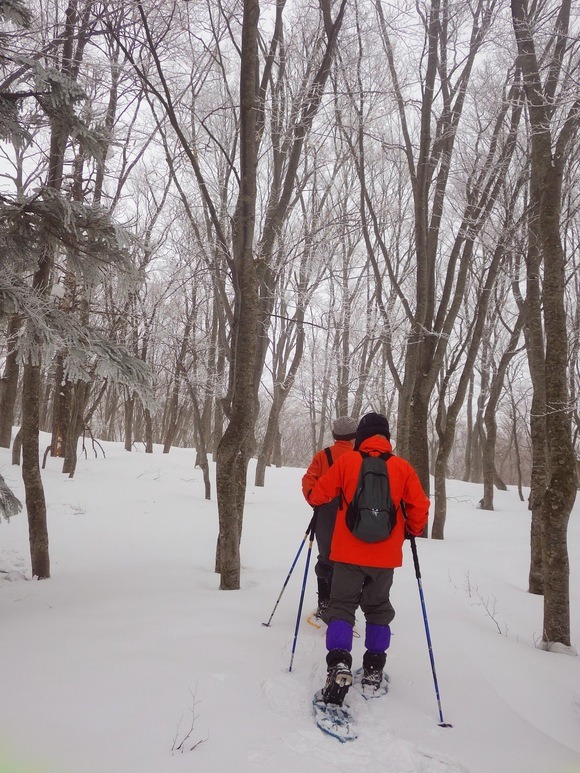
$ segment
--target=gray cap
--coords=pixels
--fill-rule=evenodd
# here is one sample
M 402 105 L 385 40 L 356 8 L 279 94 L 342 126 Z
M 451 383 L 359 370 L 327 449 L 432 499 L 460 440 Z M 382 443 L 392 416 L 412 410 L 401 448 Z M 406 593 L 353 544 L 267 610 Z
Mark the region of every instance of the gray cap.
M 333 422 L 332 429 L 332 434 L 335 440 L 336 439 L 350 440 L 355 438 L 358 424 L 356 420 L 348 416 L 340 416 Z

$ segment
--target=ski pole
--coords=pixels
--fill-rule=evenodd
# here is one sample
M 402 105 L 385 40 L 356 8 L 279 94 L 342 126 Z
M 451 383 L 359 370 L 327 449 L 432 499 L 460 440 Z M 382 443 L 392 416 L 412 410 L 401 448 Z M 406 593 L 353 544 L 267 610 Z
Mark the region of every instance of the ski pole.
M 314 515 L 310 523 L 308 532 L 310 536 L 309 544 L 301 592 L 295 628 L 294 637 L 289 668 L 289 672 L 291 672 L 296 648 L 298 632 L 300 623 L 307 579 L 308 571 L 311 557 L 316 525 L 316 515 Z
M 453 725 L 444 722 L 434 658 L 423 590 L 422 585 L 420 568 L 416 543 L 416 539 L 413 535 L 409 535 L 411 546 L 421 605 L 431 667 L 439 714 L 439 726 L 447 728 L 453 727 Z M 401 500 L 401 509 L 406 522 L 407 516 L 405 505 Z
M 416 540 L 414 536 L 410 536 L 410 540 L 419 592 L 426 635 L 431 666 L 438 707 L 439 717 L 440 721 L 438 726 L 448 728 L 453 727 L 452 724 L 445 723 L 443 717 L 439 690 L 434 658 L 424 597 L 421 580 L 421 575 L 416 544 Z
M 299 548 L 285 581 L 284 582 L 280 593 L 268 621 L 261 624 L 266 627 L 270 627 L 271 622 L 281 598 L 288 583 L 308 536 L 311 532 L 316 521 L 316 515 L 313 515 L 309 525 L 305 533 Z

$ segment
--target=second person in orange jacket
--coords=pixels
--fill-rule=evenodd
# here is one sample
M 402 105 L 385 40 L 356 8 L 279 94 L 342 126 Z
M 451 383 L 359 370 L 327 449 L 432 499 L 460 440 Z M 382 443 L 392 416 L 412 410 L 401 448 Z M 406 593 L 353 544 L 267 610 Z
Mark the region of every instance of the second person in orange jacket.
M 333 566 L 330 556 L 331 541 L 339 502 L 338 497 L 325 504 L 314 508 L 317 520 L 315 531 L 318 550 L 318 558 L 315 567 L 315 572 L 317 579 L 318 605 L 315 617 L 321 618 L 329 605 Z M 349 416 L 340 416 L 333 422 L 332 431 L 334 443 L 316 453 L 302 479 L 302 491 L 307 501 L 315 484 L 343 454 L 352 451 L 357 427 L 357 421 Z

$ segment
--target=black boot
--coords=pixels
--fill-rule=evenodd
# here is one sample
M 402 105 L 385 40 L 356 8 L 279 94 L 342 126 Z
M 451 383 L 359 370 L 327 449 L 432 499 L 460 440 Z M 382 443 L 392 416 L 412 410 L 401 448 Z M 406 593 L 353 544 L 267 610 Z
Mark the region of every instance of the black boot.
M 365 691 L 378 690 L 381 685 L 383 678 L 383 671 L 386 661 L 386 652 L 371 652 L 367 650 L 363 657 L 363 674 L 361 683 Z
M 352 659 L 350 652 L 340 649 L 329 650 L 326 658 L 327 664 L 327 678 L 325 686 L 322 691 L 322 698 L 325 703 L 341 706 L 350 686 L 353 680 L 351 671 Z
M 329 579 L 317 578 L 318 590 L 318 606 L 315 615 L 316 618 L 322 619 L 324 613 L 328 608 L 330 601 L 331 580 Z

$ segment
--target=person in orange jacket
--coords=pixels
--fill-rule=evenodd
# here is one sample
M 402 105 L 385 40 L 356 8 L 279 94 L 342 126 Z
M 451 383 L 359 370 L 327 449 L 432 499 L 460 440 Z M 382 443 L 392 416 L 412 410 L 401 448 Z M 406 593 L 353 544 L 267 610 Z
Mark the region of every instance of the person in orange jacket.
M 315 532 L 318 550 L 318 558 L 315 567 L 317 582 L 318 608 L 314 616 L 321 618 L 329 603 L 333 566 L 329 556 L 334 525 L 339 504 L 338 497 L 330 502 L 314 508 L 317 517 Z M 345 453 L 352 451 L 357 428 L 357 421 L 349 416 L 339 416 L 333 423 L 332 428 L 333 444 L 316 453 L 302 479 L 302 489 L 304 497 L 308 502 L 310 493 L 319 478 L 327 472 L 332 464 Z
M 322 618 L 328 623 L 326 635 L 327 658 L 327 681 L 320 695 L 324 702 L 341 705 L 352 682 L 352 643 L 356 609 L 361 606 L 366 622 L 362 685 L 365 692 L 373 692 L 381 687 L 386 656 L 391 636 L 390 624 L 396 614 L 389 598 L 394 569 L 402 565 L 402 546 L 407 535 L 420 536 L 427 523 L 430 502 L 412 465 L 401 457 L 390 455 L 386 461 L 391 497 L 396 508 L 396 521 L 388 538 L 380 542 L 368 543 L 354 536 L 346 524 L 346 510 L 355 493 L 363 458 L 360 452 L 375 456 L 392 452 L 389 424 L 385 416 L 377 413 L 368 413 L 361 419 L 357 429 L 354 450 L 341 456 L 317 482 L 308 495 L 308 502 L 316 508 L 340 496 L 340 503 L 332 538 L 330 558 L 334 564 L 330 603 Z M 406 521 L 400 505 L 401 501 L 405 503 Z

